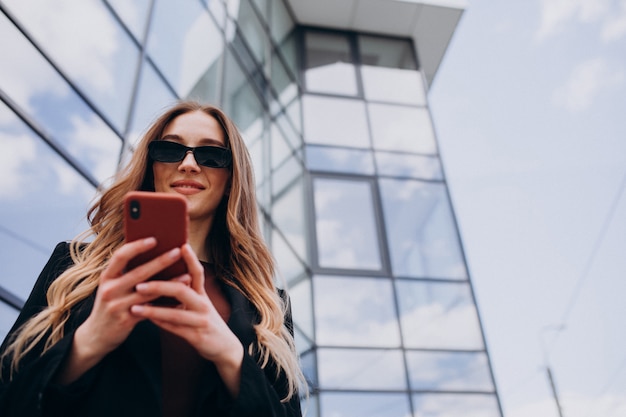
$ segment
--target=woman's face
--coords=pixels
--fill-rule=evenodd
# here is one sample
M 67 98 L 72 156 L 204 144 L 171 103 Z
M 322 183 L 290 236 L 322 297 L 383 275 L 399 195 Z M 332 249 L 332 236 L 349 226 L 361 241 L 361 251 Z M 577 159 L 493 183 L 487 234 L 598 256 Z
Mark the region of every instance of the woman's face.
M 199 165 L 196 161 L 192 152 L 188 152 L 182 161 L 173 163 L 153 162 L 154 187 L 157 192 L 177 193 L 186 197 L 188 204 L 188 212 L 191 223 L 201 223 L 210 227 L 217 207 L 230 186 L 230 172 L 228 168 L 212 168 Z M 201 111 L 193 111 L 178 116 L 167 126 L 158 140 L 164 140 L 176 142 L 188 147 L 209 146 L 215 146 L 226 147 L 224 134 L 220 124 L 215 118 Z

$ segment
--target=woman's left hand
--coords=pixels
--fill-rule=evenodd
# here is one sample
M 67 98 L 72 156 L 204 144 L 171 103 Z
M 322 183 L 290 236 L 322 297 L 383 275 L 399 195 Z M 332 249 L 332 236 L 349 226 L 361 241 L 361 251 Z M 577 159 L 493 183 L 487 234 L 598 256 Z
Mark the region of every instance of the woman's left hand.
M 157 295 L 176 298 L 181 304 L 180 308 L 154 306 L 148 304 L 131 306 L 131 312 L 136 315 L 150 320 L 158 326 L 186 340 L 204 358 L 214 363 L 222 379 L 234 398 L 237 394 L 239 389 L 241 369 L 244 351 L 241 342 L 230 329 L 209 298 L 205 289 L 204 276 L 204 269 L 189 244 L 185 244 L 181 249 L 183 258 L 186 262 L 191 281 L 190 286 L 185 286 L 175 282 L 153 280 L 141 283 L 136 285 L 136 290 L 146 295 Z

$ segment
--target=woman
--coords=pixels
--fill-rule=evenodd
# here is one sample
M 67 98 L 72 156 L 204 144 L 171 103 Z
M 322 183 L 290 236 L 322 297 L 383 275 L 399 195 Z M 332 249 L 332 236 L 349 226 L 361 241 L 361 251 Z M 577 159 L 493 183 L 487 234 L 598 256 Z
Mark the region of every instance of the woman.
M 295 356 L 289 309 L 273 283 L 273 260 L 259 233 L 252 167 L 244 142 L 233 123 L 218 108 L 182 101 L 164 113 L 143 136 L 128 166 L 88 212 L 93 241 L 85 245 L 79 239 L 59 244 L 42 272 L 17 321 L 2 346 L 2 376 L 0 392 L 0 415 L 5 416 L 37 416 L 299 416 L 301 412 L 297 389 L 302 376 Z M 128 271 L 127 262 L 157 244 L 153 238 L 130 242 L 124 242 L 122 200 L 131 189 L 182 194 L 188 201 L 189 243 Z M 166 282 L 147 279 L 183 257 L 189 273 Z M 181 304 L 176 308 L 154 305 L 149 302 L 163 296 L 176 298 Z

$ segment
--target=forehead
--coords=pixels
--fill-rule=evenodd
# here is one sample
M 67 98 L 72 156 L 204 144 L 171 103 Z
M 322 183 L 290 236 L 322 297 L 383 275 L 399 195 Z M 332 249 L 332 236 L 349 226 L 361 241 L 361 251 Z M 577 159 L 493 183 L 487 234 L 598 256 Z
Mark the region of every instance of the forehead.
M 161 139 L 168 136 L 168 140 L 173 140 L 178 141 L 188 146 L 196 146 L 206 144 L 214 144 L 226 146 L 225 136 L 221 125 L 216 118 L 201 111 L 191 111 L 178 116 L 169 123 L 163 131 Z

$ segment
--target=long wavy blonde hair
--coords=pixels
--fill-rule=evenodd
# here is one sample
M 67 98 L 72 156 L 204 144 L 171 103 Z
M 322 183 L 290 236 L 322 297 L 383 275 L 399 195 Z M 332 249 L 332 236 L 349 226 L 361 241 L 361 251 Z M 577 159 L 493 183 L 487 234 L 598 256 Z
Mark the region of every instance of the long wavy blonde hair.
M 265 367 L 272 358 L 276 365 L 277 373 L 284 372 L 288 380 L 288 394 L 282 401 L 288 401 L 296 392 L 303 379 L 295 352 L 293 338 L 284 324 L 284 313 L 288 307 L 277 293 L 274 281 L 274 261 L 261 235 L 257 213 L 253 170 L 249 154 L 241 136 L 233 122 L 219 108 L 190 101 L 181 101 L 163 113 L 144 134 L 127 166 L 119 172 L 111 187 L 105 191 L 89 210 L 87 215 L 91 228 L 70 242 L 70 252 L 74 265 L 61 274 L 50 286 L 47 293 L 48 306 L 24 324 L 2 356 L 12 355 L 12 373 L 18 369 L 20 360 L 39 343 L 44 341 L 44 352 L 64 336 L 64 326 L 69 318 L 71 309 L 96 291 L 100 274 L 107 266 L 112 253 L 124 243 L 123 228 L 123 196 L 131 190 L 154 191 L 153 176 L 147 149 L 150 142 L 160 138 L 167 125 L 180 115 L 194 111 L 202 111 L 216 119 L 223 128 L 227 146 L 232 153 L 231 191 L 219 205 L 212 228 L 206 240 L 208 254 L 218 268 L 217 275 L 242 292 L 259 311 L 260 321 L 255 327 L 258 341 L 256 346 L 248 346 L 250 353 L 256 348 L 260 352 L 261 366 Z M 87 245 L 81 243 L 86 236 L 93 236 L 92 242 Z

